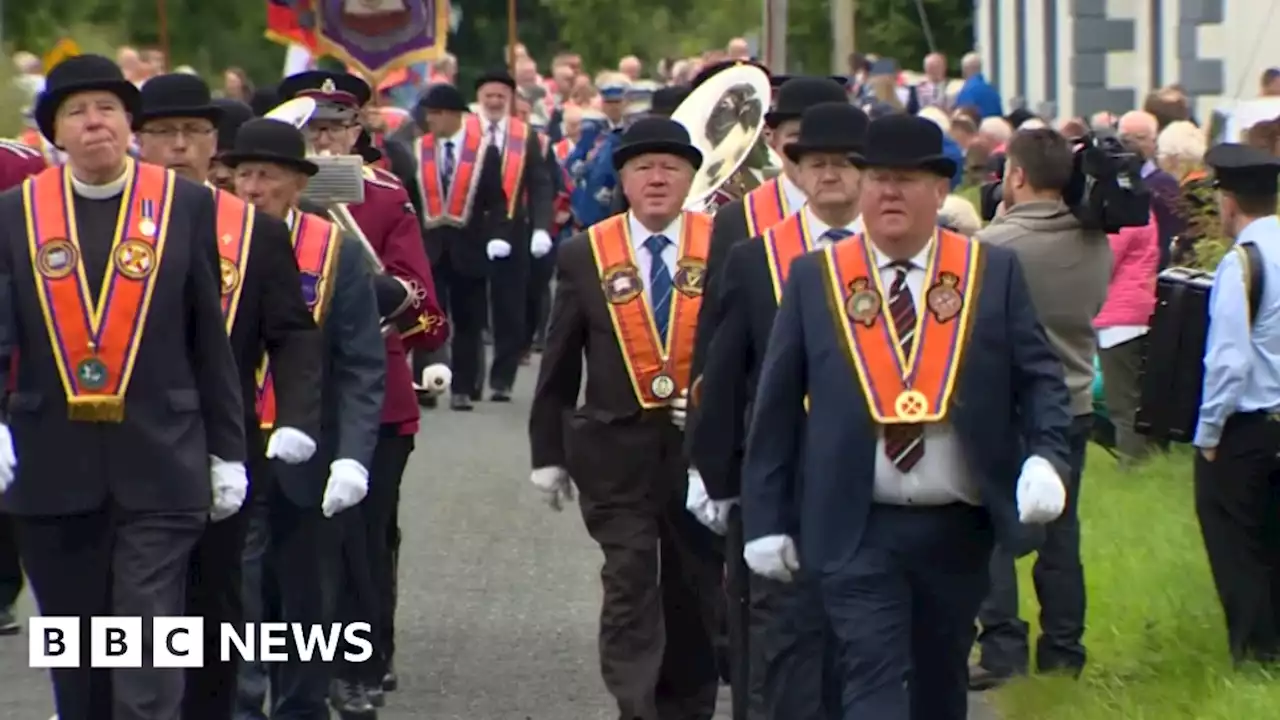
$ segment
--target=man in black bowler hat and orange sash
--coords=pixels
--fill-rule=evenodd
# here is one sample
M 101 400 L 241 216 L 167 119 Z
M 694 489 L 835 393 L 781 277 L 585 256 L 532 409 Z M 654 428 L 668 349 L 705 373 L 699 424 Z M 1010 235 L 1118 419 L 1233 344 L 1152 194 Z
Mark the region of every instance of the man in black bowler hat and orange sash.
M 280 220 L 256 209 L 230 192 L 209 188 L 215 197 L 216 248 L 224 316 L 239 369 L 241 392 L 245 406 L 246 445 L 250 450 L 251 496 L 257 484 L 267 482 L 266 459 L 297 465 L 314 455 L 319 429 L 322 338 L 302 297 L 301 285 L 288 227 Z M 236 664 L 219 662 L 219 624 L 244 622 L 241 598 L 241 556 L 249 513 L 243 512 L 209 527 L 197 545 L 191 563 L 186 613 L 206 620 L 204 666 L 188 670 L 182 712 L 183 720 L 228 720 L 234 708 Z M 207 84 L 196 75 L 170 74 L 151 78 L 141 89 L 139 148 L 143 161 L 169 168 L 189 180 L 206 185 L 223 110 L 213 104 Z M 267 439 L 258 427 L 256 377 L 265 351 L 275 369 L 277 425 Z
M 189 557 L 209 521 L 222 521 L 238 512 L 247 491 L 244 414 L 235 361 L 225 329 L 214 250 L 215 211 L 212 193 L 165 169 L 128 158 L 131 125 L 139 118 L 139 92 L 110 60 L 91 54 L 68 59 L 53 69 L 35 111 L 40 131 L 69 156 L 65 167 L 46 170 L 0 197 L 0 288 L 0 371 L 9 373 L 11 355 L 19 354 L 7 425 L 0 432 L 0 500 L 15 517 L 22 559 L 42 615 L 82 617 L 87 638 L 90 615 L 142 616 L 141 669 L 91 669 L 87 642 L 79 667 L 52 669 L 57 713 L 62 720 L 178 720 L 183 689 L 183 670 L 153 667 L 151 618 L 184 615 Z
M 956 166 L 943 153 L 943 133 L 927 119 L 894 114 L 870 123 L 864 151 L 853 159 L 863 171 L 860 204 L 866 232 L 793 259 L 760 371 L 742 473 L 744 556 L 752 571 L 778 581 L 811 583 L 818 593 L 813 609 L 833 634 L 835 671 L 843 699 L 842 718 L 962 720 L 968 715 L 968 661 L 977 610 L 987 590 L 988 561 L 997 536 L 1006 547 L 1023 545 L 1023 525 L 1055 520 L 1064 508 L 1069 402 L 1060 362 L 1040 326 L 1015 253 L 938 228 L 937 214 Z
M 271 482 L 255 500 L 249 535 L 264 538 L 264 546 L 244 564 L 246 585 L 259 584 L 260 597 L 246 600 L 246 619 L 251 622 L 275 621 L 327 626 L 338 619 L 338 596 L 344 576 L 340 551 L 344 528 L 335 517 L 362 502 L 369 491 L 371 466 L 379 436 L 386 372 L 386 359 L 371 263 L 361 243 L 321 217 L 297 210 L 298 199 L 318 167 L 307 159 L 304 135 L 289 123 L 259 118 L 242 124 L 233 147 L 219 157 L 221 162 L 234 169 L 237 195 L 257 206 L 258 212 L 283 219 L 290 229 L 304 302 L 323 334 L 320 431 L 315 454 L 302 465 L 270 464 Z M 288 661 L 272 666 L 269 681 L 262 665 L 247 664 L 241 669 L 237 705 L 242 717 L 328 718 L 327 700 L 333 665 L 304 661 L 292 652 Z M 258 416 L 265 432 L 278 425 L 274 364 L 270 357 L 258 380 Z M 271 595 L 278 603 L 255 618 L 249 603 Z M 262 714 L 270 682 L 272 709 Z
M 572 498 L 576 483 L 586 529 L 604 553 L 603 594 L 599 647 L 602 676 L 624 720 L 701 719 L 713 717 L 719 677 L 712 641 L 722 562 L 713 546 L 714 536 L 683 509 L 688 475 L 681 431 L 673 423 L 669 405 L 688 385 L 697 315 L 702 296 L 712 218 L 681 209 L 703 157 L 682 125 L 664 117 L 641 118 L 623 133 L 612 159 L 632 210 L 603 221 L 564 242 L 557 253 L 558 282 L 529 424 L 534 484 L 556 511 Z M 578 405 L 585 360 L 586 399 Z
M 808 585 L 782 583 L 742 571 L 742 529 L 737 507 L 741 493 L 739 473 L 751 404 L 777 307 L 793 259 L 856 234 L 861 176 L 853 157 L 864 150 L 869 118 L 860 110 L 842 101 L 816 104 L 804 112 L 798 134 L 782 148 L 809 201 L 757 238 L 735 244 L 729 252 L 719 290 L 722 314 L 709 347 L 697 404 L 698 422 L 686 431 L 691 462 L 689 508 L 711 530 L 727 535 L 726 552 L 734 591 L 730 609 L 735 667 L 746 667 L 747 678 L 735 677 L 736 685 L 750 689 L 749 696 L 735 689 L 735 715 L 750 720 L 820 720 L 840 717 L 839 692 L 823 694 L 825 631 L 819 615 L 802 609 L 812 598 Z M 733 599 L 749 597 L 747 617 L 741 619 L 742 607 Z M 785 509 L 794 517 L 794 505 Z

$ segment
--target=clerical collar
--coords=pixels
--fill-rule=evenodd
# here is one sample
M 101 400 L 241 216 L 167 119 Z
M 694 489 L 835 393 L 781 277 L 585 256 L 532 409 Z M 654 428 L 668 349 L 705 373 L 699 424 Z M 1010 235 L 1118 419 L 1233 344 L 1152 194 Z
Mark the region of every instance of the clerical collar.
M 77 178 L 72 170 L 71 175 L 71 182 L 75 195 L 91 200 L 104 200 L 118 196 L 123 193 L 128 175 L 128 165 L 117 179 L 103 184 L 89 184 Z

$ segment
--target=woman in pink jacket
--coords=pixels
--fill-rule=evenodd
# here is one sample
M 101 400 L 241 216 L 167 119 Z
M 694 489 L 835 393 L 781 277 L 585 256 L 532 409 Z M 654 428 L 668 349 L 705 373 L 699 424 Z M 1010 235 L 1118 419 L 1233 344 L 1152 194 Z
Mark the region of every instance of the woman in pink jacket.
M 1139 379 L 1142 363 L 1142 338 L 1148 331 L 1151 316 L 1154 312 L 1156 281 L 1160 253 L 1157 227 L 1153 214 L 1148 224 L 1141 227 L 1123 228 L 1120 232 L 1109 235 L 1113 256 L 1113 268 L 1106 301 L 1094 321 L 1097 331 L 1105 401 L 1116 432 L 1116 449 L 1126 461 L 1138 460 L 1150 452 L 1151 446 L 1147 439 L 1134 431 L 1134 420 L 1140 398 Z

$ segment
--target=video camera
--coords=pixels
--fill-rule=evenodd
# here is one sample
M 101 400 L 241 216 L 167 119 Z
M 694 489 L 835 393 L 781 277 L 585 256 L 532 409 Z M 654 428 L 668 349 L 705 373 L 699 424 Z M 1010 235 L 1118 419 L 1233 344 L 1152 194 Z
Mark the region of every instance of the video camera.
M 1149 224 L 1151 195 L 1142 178 L 1143 159 L 1126 148 L 1117 137 L 1090 133 L 1071 140 L 1074 157 L 1074 169 L 1071 180 L 1063 191 L 1063 200 L 1086 229 L 1114 233 L 1125 227 L 1140 227 Z M 989 222 L 994 218 L 999 204 L 1003 199 L 1004 162 L 992 169 L 996 178 L 980 187 L 981 211 L 983 219 Z

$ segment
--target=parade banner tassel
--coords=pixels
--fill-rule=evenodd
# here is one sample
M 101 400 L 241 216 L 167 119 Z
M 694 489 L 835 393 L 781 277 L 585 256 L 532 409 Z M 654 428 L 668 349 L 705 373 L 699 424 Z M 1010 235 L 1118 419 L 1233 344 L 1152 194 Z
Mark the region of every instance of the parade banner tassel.
M 376 88 L 389 73 L 418 63 L 437 60 L 445 51 L 449 27 L 449 6 L 446 0 L 310 0 L 315 16 L 316 37 L 321 51 L 342 61 Z
M 313 0 L 267 0 L 265 37 L 274 42 L 288 46 L 298 45 L 305 48 L 314 55 L 318 48 L 316 33 L 314 27 L 314 15 L 311 8 Z

